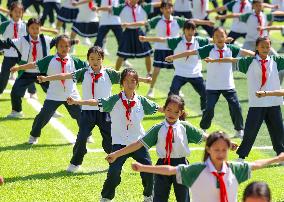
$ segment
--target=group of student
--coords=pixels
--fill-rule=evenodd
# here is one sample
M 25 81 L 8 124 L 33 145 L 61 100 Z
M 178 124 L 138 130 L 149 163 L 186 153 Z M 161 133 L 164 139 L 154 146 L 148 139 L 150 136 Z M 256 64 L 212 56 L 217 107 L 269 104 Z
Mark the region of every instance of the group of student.
M 77 17 L 85 18 L 78 24 L 74 23 L 72 30 L 78 34 L 94 32 L 98 35 L 95 45 L 89 48 L 86 55 L 87 61 L 83 61 L 70 54 L 71 48 L 78 43 L 74 36 L 61 35 L 53 39 L 47 35 L 41 34 L 42 30 L 55 32 L 42 26 L 42 19 L 30 18 L 26 24 L 22 20 L 24 8 L 20 2 L 11 2 L 9 15 L 11 19 L 0 24 L 0 31 L 4 39 L 0 41 L 0 48 L 5 49 L 4 58 L 0 75 L 0 95 L 5 90 L 10 72 L 18 72 L 19 76 L 16 80 L 11 93 L 12 113 L 7 117 L 22 117 L 22 99 L 26 90 L 36 83 L 40 84 L 46 93 L 46 98 L 41 110 L 34 120 L 28 142 L 32 144 L 37 144 L 43 128 L 49 121 L 60 105 L 64 105 L 73 119 L 77 121 L 79 130 L 67 172 L 77 172 L 80 168 L 87 150 L 86 145 L 90 138 L 94 127 L 98 125 L 102 138 L 102 147 L 108 155 L 106 159 L 109 163 L 108 173 L 101 192 L 101 201 L 111 201 L 115 196 L 116 187 L 120 184 L 122 167 L 130 156 L 138 162 L 132 165 L 132 169 L 141 173 L 144 201 L 168 201 L 172 183 L 177 201 L 228 202 L 237 201 L 238 185 L 249 179 L 251 171 L 262 168 L 273 163 L 280 163 L 284 161 L 284 130 L 280 106 L 283 102 L 279 73 L 284 67 L 284 57 L 271 55 L 271 42 L 264 30 L 283 28 L 266 26 L 272 15 L 283 16 L 282 12 L 276 11 L 266 17 L 262 12 L 263 4 L 260 0 L 253 0 L 251 7 L 249 1 L 233 1 L 215 11 L 228 9 L 235 12 L 239 10 L 239 14 L 229 14 L 218 18 L 235 17 L 235 26 L 247 27 L 245 36 L 242 29 L 232 29 L 228 37 L 224 28 L 213 28 L 213 23 L 208 21 L 206 11 L 208 7 L 208 1 L 194 1 L 193 6 L 199 7 L 192 10 L 193 19 L 189 19 L 173 16 L 173 12 L 182 15 L 189 15 L 188 11 L 173 11 L 174 5 L 170 2 L 143 3 L 139 4 L 137 0 L 130 0 L 126 2 L 110 1 L 96 2 L 100 7 L 90 0 L 81 0 L 74 2 L 68 1 L 72 6 L 83 5 Z M 219 131 L 207 135 L 206 130 L 210 128 L 214 113 L 214 108 L 221 94 L 225 97 L 229 105 L 230 114 L 238 137 L 243 138 L 240 147 L 230 141 L 226 133 Z M 143 96 L 137 94 L 136 90 L 140 82 L 151 83 L 147 97 L 154 97 L 153 88 L 161 68 L 175 68 L 169 95 L 163 107 Z M 249 154 L 263 120 L 266 122 L 276 157 L 248 163 L 243 161 Z M 200 96 L 200 105 L 202 116 L 199 129 L 186 121 L 185 104 L 183 98 L 179 96 L 181 87 L 189 81 Z M 245 73 L 248 81 L 249 109 L 244 127 L 241 108 L 234 85 L 233 69 Z M 117 54 L 116 70 L 103 66 L 104 57 L 103 42 L 109 29 L 113 31 L 119 44 Z M 203 163 L 188 165 L 187 157 L 190 153 L 189 143 L 197 144 L 206 141 Z M 130 58 L 145 58 L 146 78 L 140 77 L 134 68 L 126 68 L 119 73 L 123 61 Z M 262 197 L 267 201 L 271 201 L 266 185 L 255 183 L 245 191 L 244 201 L 249 202 L 249 197 Z M 157 112 L 164 113 L 165 121 L 154 125 L 146 134 L 142 125 L 143 117 Z M 239 162 L 227 162 L 229 149 L 236 150 L 238 146 Z M 196 24 L 203 26 L 212 38 L 197 37 Z M 143 29 L 144 25 L 156 29 L 157 37 L 146 37 Z M 155 146 L 158 159 L 155 167 L 152 163 L 148 149 Z M 245 37 L 244 47 L 240 48 L 229 43 L 241 36 Z M 155 42 L 154 69 L 151 75 L 151 58 L 152 50 L 149 42 Z M 160 8 L 161 16 L 146 19 L 154 8 Z M 202 59 L 207 63 L 207 73 L 206 84 L 202 76 Z M 120 84 L 122 91 L 112 96 L 112 84 Z M 66 9 L 65 17 L 58 13 L 58 17 L 63 23 L 72 12 Z M 76 86 L 77 82 L 82 82 L 82 100 Z M 98 11 L 102 12 L 100 22 L 92 20 Z M 50 55 L 50 49 L 56 46 L 56 54 Z M 266 190 L 264 196 L 257 191 L 262 189 Z M 246 8 L 248 13 L 241 14 Z M 178 33 L 182 27 L 183 34 Z M 191 198 L 188 187 L 191 191 Z

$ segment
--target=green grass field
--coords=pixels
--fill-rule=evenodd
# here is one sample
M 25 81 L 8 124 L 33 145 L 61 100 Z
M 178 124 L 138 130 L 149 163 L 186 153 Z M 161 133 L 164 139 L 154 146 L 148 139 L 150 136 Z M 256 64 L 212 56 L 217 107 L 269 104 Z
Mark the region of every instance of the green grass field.
M 0 187 L 0 201 L 97 201 L 100 199 L 100 192 L 104 181 L 106 177 L 106 171 L 108 164 L 104 159 L 106 154 L 102 152 L 91 152 L 86 155 L 82 167 L 82 171 L 76 174 L 70 174 L 65 172 L 70 160 L 73 146 L 55 129 L 49 124 L 44 128 L 38 145 L 31 146 L 26 144 L 33 121 L 37 113 L 24 98 L 23 105 L 23 111 L 26 116 L 22 119 L 8 119 L 4 117 L 11 112 L 10 95 L 6 93 L 0 96 L 0 175 L 5 177 L 5 185 Z M 122 173 L 122 182 L 118 187 L 116 193 L 115 201 L 119 202 L 122 201 L 131 202 L 142 201 L 142 189 L 141 180 L 139 174 L 132 171 L 130 165 L 133 160 L 129 159 L 124 166 Z M 280 166 L 272 166 L 265 169 L 253 172 L 251 180 L 240 185 L 239 194 L 240 200 L 244 187 L 250 182 L 256 180 L 264 181 L 268 183 L 272 191 L 273 201 L 284 202 L 284 169 Z M 209 131 L 219 130 L 223 130 L 230 134 L 234 133 L 227 104 L 224 98 L 221 98 L 216 106 L 213 124 Z M 185 95 L 186 107 L 189 114 L 188 121 L 198 127 L 200 119 L 197 115 L 199 112 L 199 98 L 190 85 L 185 85 L 182 90 Z M 164 102 L 173 76 L 173 71 L 165 70 L 160 73 L 156 87 L 156 97 L 154 100 L 162 106 Z M 237 72 L 234 74 L 235 78 L 236 89 L 242 105 L 244 120 L 248 109 L 246 76 Z M 107 47 L 111 55 L 106 57 L 105 62 L 105 66 L 111 66 L 115 65 L 117 45 L 113 34 L 108 34 Z M 64 115 L 64 117 L 57 119 L 75 134 L 77 133 L 78 129 L 76 122 L 71 118 L 64 107 L 60 107 L 58 111 Z M 266 126 L 263 123 L 254 146 L 271 146 L 271 143 Z M 276 155 L 272 150 L 252 150 L 247 161 L 251 161 Z M 146 116 L 143 122 L 144 127 L 146 130 L 156 123 L 162 122 L 164 118 L 163 114 L 158 113 L 153 116 Z M 141 76 L 146 76 L 145 66 L 143 59 L 130 60 Z M 194 150 L 188 158 L 191 163 L 200 162 L 204 151 Z M 100 134 L 96 128 L 93 132 L 95 143 L 88 145 L 88 148 L 101 148 L 101 139 Z M 87 46 L 80 45 L 76 47 L 76 56 L 86 60 L 86 56 Z M 272 32 L 272 40 L 275 42 L 273 46 L 278 49 L 283 38 L 281 36 L 279 32 Z M 145 95 L 148 89 L 148 85 L 142 83 L 138 90 L 138 94 Z M 45 95 L 37 85 L 39 102 L 43 103 Z M 157 159 L 155 151 L 151 151 L 151 156 L 154 164 Z M 229 160 L 233 160 L 238 157 L 234 152 L 230 152 Z M 114 86 L 113 93 L 119 92 L 119 86 Z M 174 193 L 171 193 L 170 201 L 175 201 Z M 203 147 L 204 143 L 200 145 L 190 145 L 190 147 Z M 204 69 L 204 76 L 206 79 L 206 69 Z M 11 89 L 10 84 L 6 89 Z M 78 89 L 81 89 L 81 85 L 78 85 Z M 234 141 L 240 143 L 239 139 Z M 3 58 L 1 55 L 1 62 Z

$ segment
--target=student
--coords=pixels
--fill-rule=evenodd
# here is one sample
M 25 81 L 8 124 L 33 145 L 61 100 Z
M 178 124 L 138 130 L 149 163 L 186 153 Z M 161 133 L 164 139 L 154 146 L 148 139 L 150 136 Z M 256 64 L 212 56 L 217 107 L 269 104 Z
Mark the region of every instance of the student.
M 156 165 L 162 165 L 166 164 L 174 166 L 181 164 L 189 164 L 186 158 L 190 153 L 190 149 L 188 146 L 189 143 L 193 143 L 197 144 L 207 137 L 203 132 L 185 121 L 186 115 L 184 108 L 185 103 L 183 99 L 177 95 L 170 95 L 167 99 L 164 106 L 165 120 L 161 123 L 154 125 L 146 134 L 146 135 L 137 141 L 123 148 L 108 155 L 106 159 L 109 163 L 113 163 L 121 157 L 134 152 L 143 147 L 143 146 L 148 149 L 156 145 L 156 151 L 159 158 Z M 154 195 L 153 202 L 161 202 L 159 201 L 168 202 L 171 186 L 173 184 L 177 202 L 188 202 L 190 201 L 188 188 L 177 183 L 175 178 L 161 175 L 154 175 Z
M 249 179 L 250 177 L 251 171 L 262 168 L 268 165 L 284 161 L 284 153 L 281 153 L 279 156 L 268 159 L 256 160 L 258 161 L 247 163 L 231 162 L 227 162 L 228 153 L 231 143 L 227 135 L 219 131 L 220 132 L 215 132 L 208 136 L 206 143 L 203 162 L 189 165 L 180 165 L 175 167 L 167 165 L 152 166 L 150 165 L 143 165 L 139 163 L 133 163 L 132 167 L 134 171 L 158 174 L 163 175 L 176 175 L 177 182 L 190 188 L 192 195 L 192 202 L 210 202 L 237 201 L 238 189 L 239 184 Z
M 37 144 L 40 136 L 42 128 L 47 124 L 56 110 L 60 105 L 64 104 L 72 118 L 76 120 L 79 126 L 81 108 L 78 106 L 69 106 L 66 101 L 67 97 L 71 96 L 77 99 L 80 97 L 75 83 L 71 80 L 53 81 L 49 82 L 49 87 L 47 91 L 46 99 L 41 110 L 34 120 L 28 143 L 33 144 Z M 65 35 L 62 35 L 57 38 L 57 40 L 55 45 L 58 52 L 54 55 L 50 55 L 40 60 L 16 67 L 11 68 L 12 73 L 13 72 L 21 70 L 34 69 L 38 69 L 40 73 L 50 75 L 61 73 L 68 73 L 87 66 L 86 63 L 76 58 L 69 55 L 70 47 L 70 41 L 69 37 Z
M 70 97 L 67 100 L 68 104 L 98 106 L 102 111 L 110 113 L 111 119 L 112 150 L 114 152 L 127 146 L 137 141 L 144 135 L 144 130 L 141 123 L 145 115 L 155 114 L 157 110 L 164 111 L 157 104 L 140 95 L 135 91 L 138 86 L 138 74 L 133 68 L 127 68 L 122 71 L 121 75 L 120 84 L 123 89 L 120 93 L 107 98 L 83 100 L 76 100 Z M 115 190 L 121 181 L 121 173 L 122 167 L 126 160 L 130 157 L 144 164 L 150 165 L 151 161 L 150 156 L 146 148 L 143 147 L 138 150 L 128 155 L 121 157 L 115 162 L 110 164 L 108 171 L 107 178 L 104 183 L 102 191 L 101 190 L 102 201 L 111 201 L 115 196 Z M 153 175 L 145 174 L 141 174 L 144 189 L 143 193 L 145 202 L 152 201 Z
M 243 195 L 243 202 L 272 202 L 271 196 L 271 192 L 269 187 L 267 183 L 263 182 L 251 182 L 245 189 Z
M 41 25 L 39 20 L 34 18 L 30 18 L 27 23 L 27 29 L 28 35 L 23 36 L 19 38 L 15 39 L 0 40 L 0 48 L 4 48 L 7 49 L 11 48 L 15 48 L 18 56 L 17 60 L 20 60 L 19 64 L 25 64 L 29 62 L 33 62 L 49 55 L 51 49 L 55 44 L 56 39 L 52 39 L 51 37 L 41 34 L 40 33 L 41 29 Z M 11 95 L 12 112 L 6 117 L 11 118 L 19 118 L 23 117 L 22 108 L 22 98 L 25 94 L 27 88 L 32 84 L 37 81 L 36 79 L 39 74 L 39 70 L 33 69 L 32 70 L 20 71 L 16 80 L 12 88 Z M 48 87 L 48 83 L 44 84 L 41 84 L 42 89 L 46 92 Z M 44 30 L 54 33 L 58 33 L 51 30 Z
M 103 67 L 104 53 L 101 47 L 96 46 L 90 48 L 87 53 L 88 67 L 81 69 L 75 71 L 71 73 L 65 73 L 49 76 L 39 76 L 38 79 L 40 83 L 57 80 L 61 80 L 72 79 L 78 82 L 82 82 L 83 100 L 105 98 L 111 96 L 112 85 L 120 83 L 120 73 L 110 68 Z M 95 106 L 89 106 L 83 105 L 82 107 L 79 130 L 76 142 L 73 149 L 73 156 L 67 169 L 68 172 L 76 172 L 80 167 L 83 161 L 84 156 L 87 152 L 86 145 L 89 135 L 93 129 L 96 125 L 98 126 L 103 139 L 102 142 L 102 146 L 104 150 L 107 154 L 111 152 L 112 148 L 111 133 L 111 121 L 110 116 L 108 112 L 100 112 L 99 107 Z M 147 82 L 147 79 L 139 78 L 139 81 Z
M 248 80 L 249 109 L 245 125 L 243 140 L 237 151 L 240 161 L 243 161 L 249 154 L 263 121 L 266 123 L 272 143 L 274 151 L 278 154 L 284 151 L 284 128 L 282 120 L 282 115 L 280 106 L 283 104 L 283 97 L 267 97 L 257 98 L 255 91 L 269 91 L 280 90 L 280 83 L 278 75 L 278 71 L 284 69 L 284 58 L 279 56 L 268 56 L 271 46 L 271 40 L 267 37 L 259 37 L 256 42 L 256 55 L 253 57 L 242 58 L 240 59 L 230 58 L 216 59 L 218 60 L 207 59 L 207 62 L 218 62 L 218 66 L 222 62 L 232 62 L 237 63 L 238 70 L 243 73 L 247 74 Z
M 54 23 L 54 12 L 55 10 L 56 14 L 58 14 L 61 7 L 61 0 L 43 0 L 43 13 L 40 19 L 42 25 L 44 25 L 44 23 L 47 17 L 48 14 L 50 16 L 48 17 L 52 19 L 49 19 L 51 23 Z
M 185 17 L 183 18 L 191 19 L 192 17 L 192 1 L 190 0 L 176 0 L 174 3 L 174 9 L 173 7 L 174 12 L 174 16 Z
M 215 64 L 207 64 L 206 96 L 207 98 L 207 104 L 200 123 L 200 127 L 204 130 L 208 129 L 211 125 L 212 120 L 214 116 L 214 109 L 217 102 L 221 94 L 225 97 L 227 101 L 229 106 L 230 114 L 236 133 L 235 137 L 242 137 L 243 133 L 243 120 L 240 103 L 239 103 L 234 83 L 232 65 L 231 63 Z M 195 55 L 199 55 L 200 58 L 203 59 L 209 56 L 215 58 L 222 58 L 227 56 L 232 57 L 236 57 L 240 54 L 241 55 L 253 55 L 254 52 L 247 50 L 239 48 L 233 45 L 226 45 L 225 43 L 227 36 L 226 31 L 222 28 L 219 27 L 214 29 L 213 35 L 213 39 L 214 45 L 210 45 L 204 46 L 196 50 L 191 50 L 171 56 L 167 56 L 166 60 L 169 61 L 180 58 Z

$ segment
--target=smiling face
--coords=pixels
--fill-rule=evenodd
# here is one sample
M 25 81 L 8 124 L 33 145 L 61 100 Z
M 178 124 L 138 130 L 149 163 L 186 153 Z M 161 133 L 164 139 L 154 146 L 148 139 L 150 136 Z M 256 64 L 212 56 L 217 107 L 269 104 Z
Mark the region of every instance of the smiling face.
M 61 38 L 58 42 L 56 46 L 58 55 L 63 58 L 66 57 L 70 50 L 70 43 L 68 38 Z
M 98 71 L 101 68 L 103 60 L 101 56 L 96 52 L 93 52 L 92 54 L 91 52 L 88 58 L 88 61 L 90 65 L 94 71 Z
M 262 11 L 263 7 L 262 3 L 260 2 L 256 2 L 252 4 L 252 7 L 256 14 L 258 14 Z
M 179 118 L 182 114 L 183 112 L 180 108 L 179 104 L 174 102 L 169 102 L 171 103 L 168 103 L 164 110 L 166 119 L 169 124 L 174 124 Z
M 21 6 L 17 6 L 13 8 L 14 9 L 10 11 L 10 15 L 12 19 L 16 22 L 18 22 L 23 16 L 23 8 Z
M 210 157 L 211 160 L 214 165 L 219 165 L 223 163 L 223 162 L 227 160 L 229 148 L 228 143 L 223 139 L 218 139 L 218 140 L 214 142 L 211 146 L 206 148 L 206 151 L 209 153 Z
M 134 92 L 138 84 L 138 78 L 136 74 L 132 72 L 128 72 L 126 76 L 124 78 L 122 82 L 122 85 L 125 91 L 130 91 Z
M 32 38 L 37 38 L 40 32 L 40 25 L 35 23 L 31 24 L 28 28 L 28 32 Z
M 167 19 L 169 19 L 173 11 L 173 6 L 169 5 L 166 6 L 160 9 L 162 13 L 165 17 Z
M 257 44 L 256 49 L 258 52 L 259 56 L 263 59 L 265 59 L 268 55 L 270 51 L 271 45 L 269 39 L 261 41 Z
M 227 36 L 227 35 L 223 29 L 218 29 L 214 32 L 213 37 L 213 41 L 219 49 L 222 49 L 224 46 Z

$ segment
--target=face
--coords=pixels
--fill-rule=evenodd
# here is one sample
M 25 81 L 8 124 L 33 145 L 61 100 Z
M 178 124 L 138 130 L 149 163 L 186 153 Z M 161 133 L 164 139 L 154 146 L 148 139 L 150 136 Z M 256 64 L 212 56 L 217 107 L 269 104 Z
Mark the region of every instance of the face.
M 171 6 L 168 6 L 161 8 L 161 11 L 165 17 L 169 18 L 173 11 L 173 7 Z
M 216 44 L 218 48 L 223 48 L 226 40 L 227 36 L 224 30 L 220 29 L 221 30 L 217 30 L 214 32 L 213 39 L 214 44 Z
M 210 158 L 213 163 L 216 164 L 220 164 L 227 160 L 228 152 L 229 148 L 227 144 L 223 139 L 220 139 L 215 142 L 208 148 L 206 148 L 207 152 L 210 154 Z
M 257 13 L 261 12 L 263 8 L 263 7 L 261 2 L 256 2 L 258 3 L 254 3 L 252 6 L 252 7 L 255 11 Z
M 93 70 L 97 70 L 100 69 L 101 65 L 102 65 L 102 61 L 103 61 L 101 56 L 98 54 L 94 52 L 95 53 L 91 53 L 89 56 L 88 61 Z
M 129 2 L 131 5 L 135 5 L 140 1 L 138 0 L 129 0 Z
M 173 102 L 171 102 L 166 106 L 165 111 L 165 116 L 167 121 L 171 124 L 175 123 L 179 118 L 181 116 L 182 112 L 180 109 L 178 104 Z
M 193 29 L 184 29 L 184 33 L 186 38 L 192 38 L 195 34 L 195 30 Z
M 245 200 L 245 202 L 270 202 L 264 197 L 247 197 Z
M 128 73 L 125 77 L 123 81 L 123 86 L 124 90 L 134 91 L 136 88 L 138 84 L 135 78 L 135 74 L 133 73 Z
M 58 54 L 62 56 L 63 57 L 67 56 L 67 55 L 70 50 L 70 46 L 69 39 L 65 38 L 63 38 L 58 42 L 57 46 L 57 50 Z
M 22 18 L 23 14 L 23 9 L 22 8 L 17 6 L 17 7 L 14 8 L 10 13 L 11 17 L 14 21 L 18 21 Z
M 37 37 L 39 35 L 40 31 L 40 25 L 38 24 L 32 23 L 34 24 L 31 24 L 28 28 L 28 33 L 33 37 Z
M 258 50 L 259 54 L 261 57 L 265 57 L 266 58 L 270 51 L 270 46 L 271 48 L 270 41 L 266 40 L 264 41 L 259 42 L 256 48 Z

